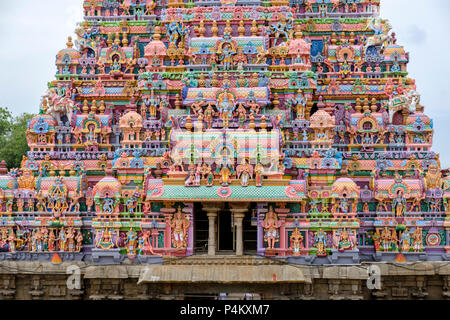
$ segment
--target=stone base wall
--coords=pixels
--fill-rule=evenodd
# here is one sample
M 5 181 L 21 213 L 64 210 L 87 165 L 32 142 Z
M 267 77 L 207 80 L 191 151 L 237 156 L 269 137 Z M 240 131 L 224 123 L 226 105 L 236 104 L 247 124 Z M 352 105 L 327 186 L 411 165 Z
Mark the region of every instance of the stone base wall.
M 188 299 L 194 297 L 208 299 L 213 299 L 223 293 L 227 293 L 229 298 L 238 299 L 246 293 L 253 293 L 256 299 L 287 299 L 330 300 L 350 299 L 359 300 L 446 299 L 450 299 L 450 264 L 441 262 L 432 263 L 427 262 L 399 265 L 381 263 L 372 265 L 378 266 L 381 272 L 380 279 L 381 289 L 370 290 L 367 284 L 369 264 L 353 266 L 298 266 L 308 280 L 303 283 L 280 283 L 276 281 L 263 283 L 235 283 L 231 284 L 200 282 L 180 283 L 166 279 L 162 281 L 145 281 L 142 277 L 146 269 L 145 265 L 129 265 L 97 266 L 83 262 L 67 263 L 56 265 L 50 263 L 5 261 L 0 263 L 0 299 L 35 300 L 105 300 Z M 71 266 L 79 269 L 80 288 L 68 288 L 67 283 L 70 275 L 66 269 Z M 230 272 L 241 266 L 229 264 Z

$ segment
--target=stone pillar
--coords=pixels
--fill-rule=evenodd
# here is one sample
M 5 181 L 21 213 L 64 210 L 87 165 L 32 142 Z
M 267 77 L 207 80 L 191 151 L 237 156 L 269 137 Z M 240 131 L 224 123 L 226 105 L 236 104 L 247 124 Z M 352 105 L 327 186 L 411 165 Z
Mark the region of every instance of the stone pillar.
M 208 248 L 208 255 L 210 256 L 214 256 L 216 252 L 216 224 L 217 214 L 220 209 L 219 208 L 215 208 L 205 207 L 204 209 L 207 213 L 208 218 L 209 222 L 209 227 Z
M 234 223 L 236 227 L 236 255 L 238 256 L 242 256 L 244 247 L 243 242 L 243 219 L 248 209 L 244 208 L 246 209 L 231 209 L 234 219 Z

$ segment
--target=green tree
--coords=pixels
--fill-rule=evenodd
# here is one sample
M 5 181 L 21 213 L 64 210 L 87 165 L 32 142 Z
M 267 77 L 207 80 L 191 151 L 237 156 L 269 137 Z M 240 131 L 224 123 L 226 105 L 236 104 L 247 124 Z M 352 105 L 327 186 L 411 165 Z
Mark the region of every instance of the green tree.
M 26 133 L 28 122 L 35 115 L 26 113 L 13 118 L 8 110 L 0 107 L 0 160 L 5 160 L 9 169 L 14 168 L 19 168 L 21 163 L 22 158 L 29 150 L 26 137 Z
M 10 112 L 7 108 L 0 107 L 0 141 L 1 143 L 1 138 L 5 137 L 9 132 L 10 130 L 11 123 L 13 119 L 13 118 Z

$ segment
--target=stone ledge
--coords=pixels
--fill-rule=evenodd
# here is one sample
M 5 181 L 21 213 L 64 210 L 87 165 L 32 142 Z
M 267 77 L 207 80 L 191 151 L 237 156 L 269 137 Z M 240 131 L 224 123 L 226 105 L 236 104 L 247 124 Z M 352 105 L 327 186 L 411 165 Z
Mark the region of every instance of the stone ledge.
M 250 282 L 258 282 L 257 278 L 262 277 L 264 283 L 274 283 L 272 277 L 275 273 L 278 282 L 289 282 L 290 276 L 279 276 L 280 272 L 299 272 L 304 279 L 297 279 L 293 278 L 292 282 L 307 282 L 313 279 L 347 279 L 362 280 L 367 279 L 369 266 L 374 265 L 380 267 L 381 277 L 404 276 L 450 276 L 450 262 L 423 262 L 407 263 L 400 265 L 387 262 L 363 263 L 359 265 L 348 266 L 326 265 L 295 265 L 280 264 L 281 261 L 274 261 L 278 264 L 258 264 L 250 265 L 248 259 L 244 259 L 242 265 L 236 257 L 233 264 L 222 264 L 216 263 L 194 264 L 189 261 L 183 263 L 184 259 L 180 259 L 177 264 L 158 265 L 152 264 L 127 264 L 99 266 L 89 262 L 76 261 L 53 264 L 49 262 L 33 261 L 0 261 L 0 275 L 22 275 L 26 274 L 47 275 L 67 275 L 66 271 L 69 266 L 75 265 L 79 267 L 81 275 L 88 279 L 137 279 L 142 277 L 146 270 L 154 270 L 162 277 L 165 271 L 173 275 L 173 281 L 178 282 L 175 270 L 189 273 L 194 275 L 190 278 L 185 274 L 182 278 L 193 282 L 197 281 L 204 282 L 201 275 L 208 279 L 208 274 L 223 274 L 225 283 L 229 277 L 225 274 L 253 273 L 255 278 L 248 278 Z M 260 270 L 272 270 L 270 276 L 261 276 Z M 210 279 L 220 279 L 215 275 Z M 194 270 L 205 270 L 200 273 Z M 166 282 L 172 281 L 167 278 Z

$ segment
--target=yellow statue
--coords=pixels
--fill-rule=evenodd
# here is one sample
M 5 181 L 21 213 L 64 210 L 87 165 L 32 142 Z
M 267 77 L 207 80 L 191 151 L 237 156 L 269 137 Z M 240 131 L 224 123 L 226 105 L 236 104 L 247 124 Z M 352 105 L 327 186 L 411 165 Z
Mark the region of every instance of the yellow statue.
M 27 168 L 26 168 L 21 171 L 23 171 L 22 176 L 21 176 L 17 179 L 19 187 L 19 190 L 34 190 L 36 189 L 35 182 L 35 178 L 31 170 Z

